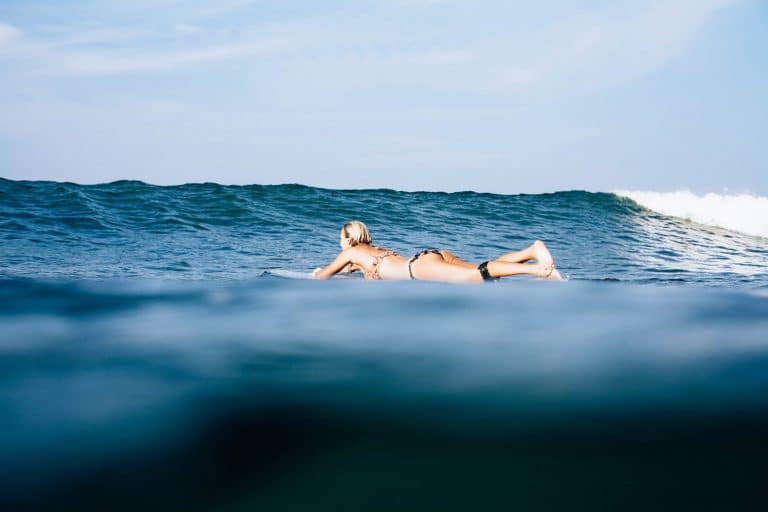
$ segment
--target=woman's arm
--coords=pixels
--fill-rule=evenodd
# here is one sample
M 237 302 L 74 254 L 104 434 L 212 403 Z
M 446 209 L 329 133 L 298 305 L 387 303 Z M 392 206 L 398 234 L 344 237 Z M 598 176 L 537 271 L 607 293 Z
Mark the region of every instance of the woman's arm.
M 359 270 L 353 263 L 349 263 L 338 273 L 350 273 L 355 272 Z
M 328 279 L 346 267 L 351 261 L 351 254 L 352 248 L 349 248 L 342 251 L 333 262 L 323 269 L 317 270 L 313 273 L 314 279 Z

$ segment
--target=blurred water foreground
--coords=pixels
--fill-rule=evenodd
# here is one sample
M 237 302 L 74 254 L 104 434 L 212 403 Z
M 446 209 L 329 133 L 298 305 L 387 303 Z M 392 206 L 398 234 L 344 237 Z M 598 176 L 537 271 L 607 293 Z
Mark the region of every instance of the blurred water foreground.
M 0 289 L 0 510 L 6 510 L 598 510 L 661 510 L 671 509 L 764 510 L 768 500 L 768 295 L 765 291 L 579 282 L 559 284 L 520 279 L 489 286 L 457 286 L 421 283 L 372 283 L 354 279 L 320 282 L 267 278 L 234 282 L 86 281 L 5 280 Z

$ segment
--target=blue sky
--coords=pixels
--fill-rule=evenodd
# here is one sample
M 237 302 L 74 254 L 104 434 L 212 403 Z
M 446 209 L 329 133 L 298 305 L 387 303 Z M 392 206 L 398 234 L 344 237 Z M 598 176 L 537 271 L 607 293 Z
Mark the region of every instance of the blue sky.
M 260 1 L 90 0 L 51 1 L 5 0 L 0 5 L 0 176 L 16 179 L 50 179 L 93 183 L 125 178 L 163 184 L 202 181 L 225 183 L 300 183 L 336 188 L 385 187 L 406 190 L 471 190 L 511 193 L 578 189 L 599 190 L 630 189 L 768 193 L 768 3 L 758 0 L 707 0 L 548 2 L 546 8 L 530 2 L 435 0 Z

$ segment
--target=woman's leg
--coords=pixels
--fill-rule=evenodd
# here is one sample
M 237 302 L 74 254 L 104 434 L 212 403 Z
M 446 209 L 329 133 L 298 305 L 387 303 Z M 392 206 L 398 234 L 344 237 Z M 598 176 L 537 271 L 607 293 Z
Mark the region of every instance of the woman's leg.
M 447 262 L 435 255 L 425 255 L 412 264 L 412 269 L 415 279 L 445 282 L 471 282 L 482 283 L 483 279 L 476 265 L 466 266 Z M 492 277 L 502 277 L 516 275 L 529 275 L 541 277 L 546 277 L 551 269 L 539 263 L 535 264 L 528 264 L 490 261 L 487 268 Z
M 450 252 L 446 250 L 441 250 L 440 252 L 443 257 L 444 261 L 451 264 L 462 266 L 468 268 L 477 268 L 477 265 L 466 261 L 459 258 Z
M 555 280 L 562 280 L 561 274 L 554 267 L 554 262 L 550 252 L 542 241 L 537 240 L 529 247 L 520 251 L 515 251 L 504 254 L 495 260 L 489 261 L 487 267 L 489 273 L 493 278 L 519 275 L 530 275 Z M 417 279 L 452 282 L 483 282 L 477 266 L 472 263 L 462 260 L 446 250 L 440 250 L 442 260 L 433 255 L 425 255 L 414 263 L 414 275 Z M 523 263 L 531 260 L 536 260 L 535 264 Z M 419 264 L 423 260 L 425 264 Z
M 487 269 L 490 275 L 495 278 L 519 275 L 529 275 L 539 277 L 548 277 L 554 272 L 554 268 L 540 263 L 531 264 L 523 263 L 514 263 L 503 261 L 495 260 L 488 262 Z
M 498 261 L 502 261 L 514 263 L 523 263 L 530 260 L 536 259 L 536 255 L 535 251 L 537 243 L 544 243 L 537 240 L 536 242 L 527 248 L 522 250 L 509 252 L 502 255 L 495 260 Z
M 498 263 L 502 262 L 511 263 L 520 263 L 531 260 L 536 260 L 536 265 L 541 267 L 541 273 L 535 275 L 553 280 L 561 280 L 562 278 L 560 274 L 555 267 L 554 261 L 551 254 L 544 243 L 537 239 L 531 246 L 526 249 L 505 254 L 488 264 L 492 276 L 496 277 L 490 269 L 492 263 Z
M 532 245 L 525 249 L 506 253 L 493 260 L 498 262 L 517 263 L 523 263 L 532 260 L 541 260 L 546 265 L 553 265 L 554 263 L 550 253 L 544 243 L 537 239 Z M 469 268 L 477 268 L 476 264 L 462 260 L 447 250 L 441 250 L 440 252 L 446 262 L 451 264 L 460 265 Z
M 543 242 L 537 240 L 532 245 L 527 248 L 522 250 L 509 252 L 502 255 L 495 259 L 495 261 L 515 263 L 523 263 L 527 261 L 536 259 L 536 252 L 539 245 L 544 246 Z M 440 250 L 441 254 L 446 262 L 467 267 L 476 267 L 476 265 L 459 258 L 447 250 Z

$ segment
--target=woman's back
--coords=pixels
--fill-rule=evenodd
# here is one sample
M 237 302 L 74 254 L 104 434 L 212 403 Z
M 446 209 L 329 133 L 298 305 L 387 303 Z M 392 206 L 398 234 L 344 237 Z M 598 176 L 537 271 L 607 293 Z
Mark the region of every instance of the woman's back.
M 368 244 L 359 244 L 353 248 L 352 260 L 353 266 L 362 271 L 366 279 L 372 279 L 376 280 L 383 279 L 408 279 L 407 266 L 407 260 L 396 252 L 388 249 Z

